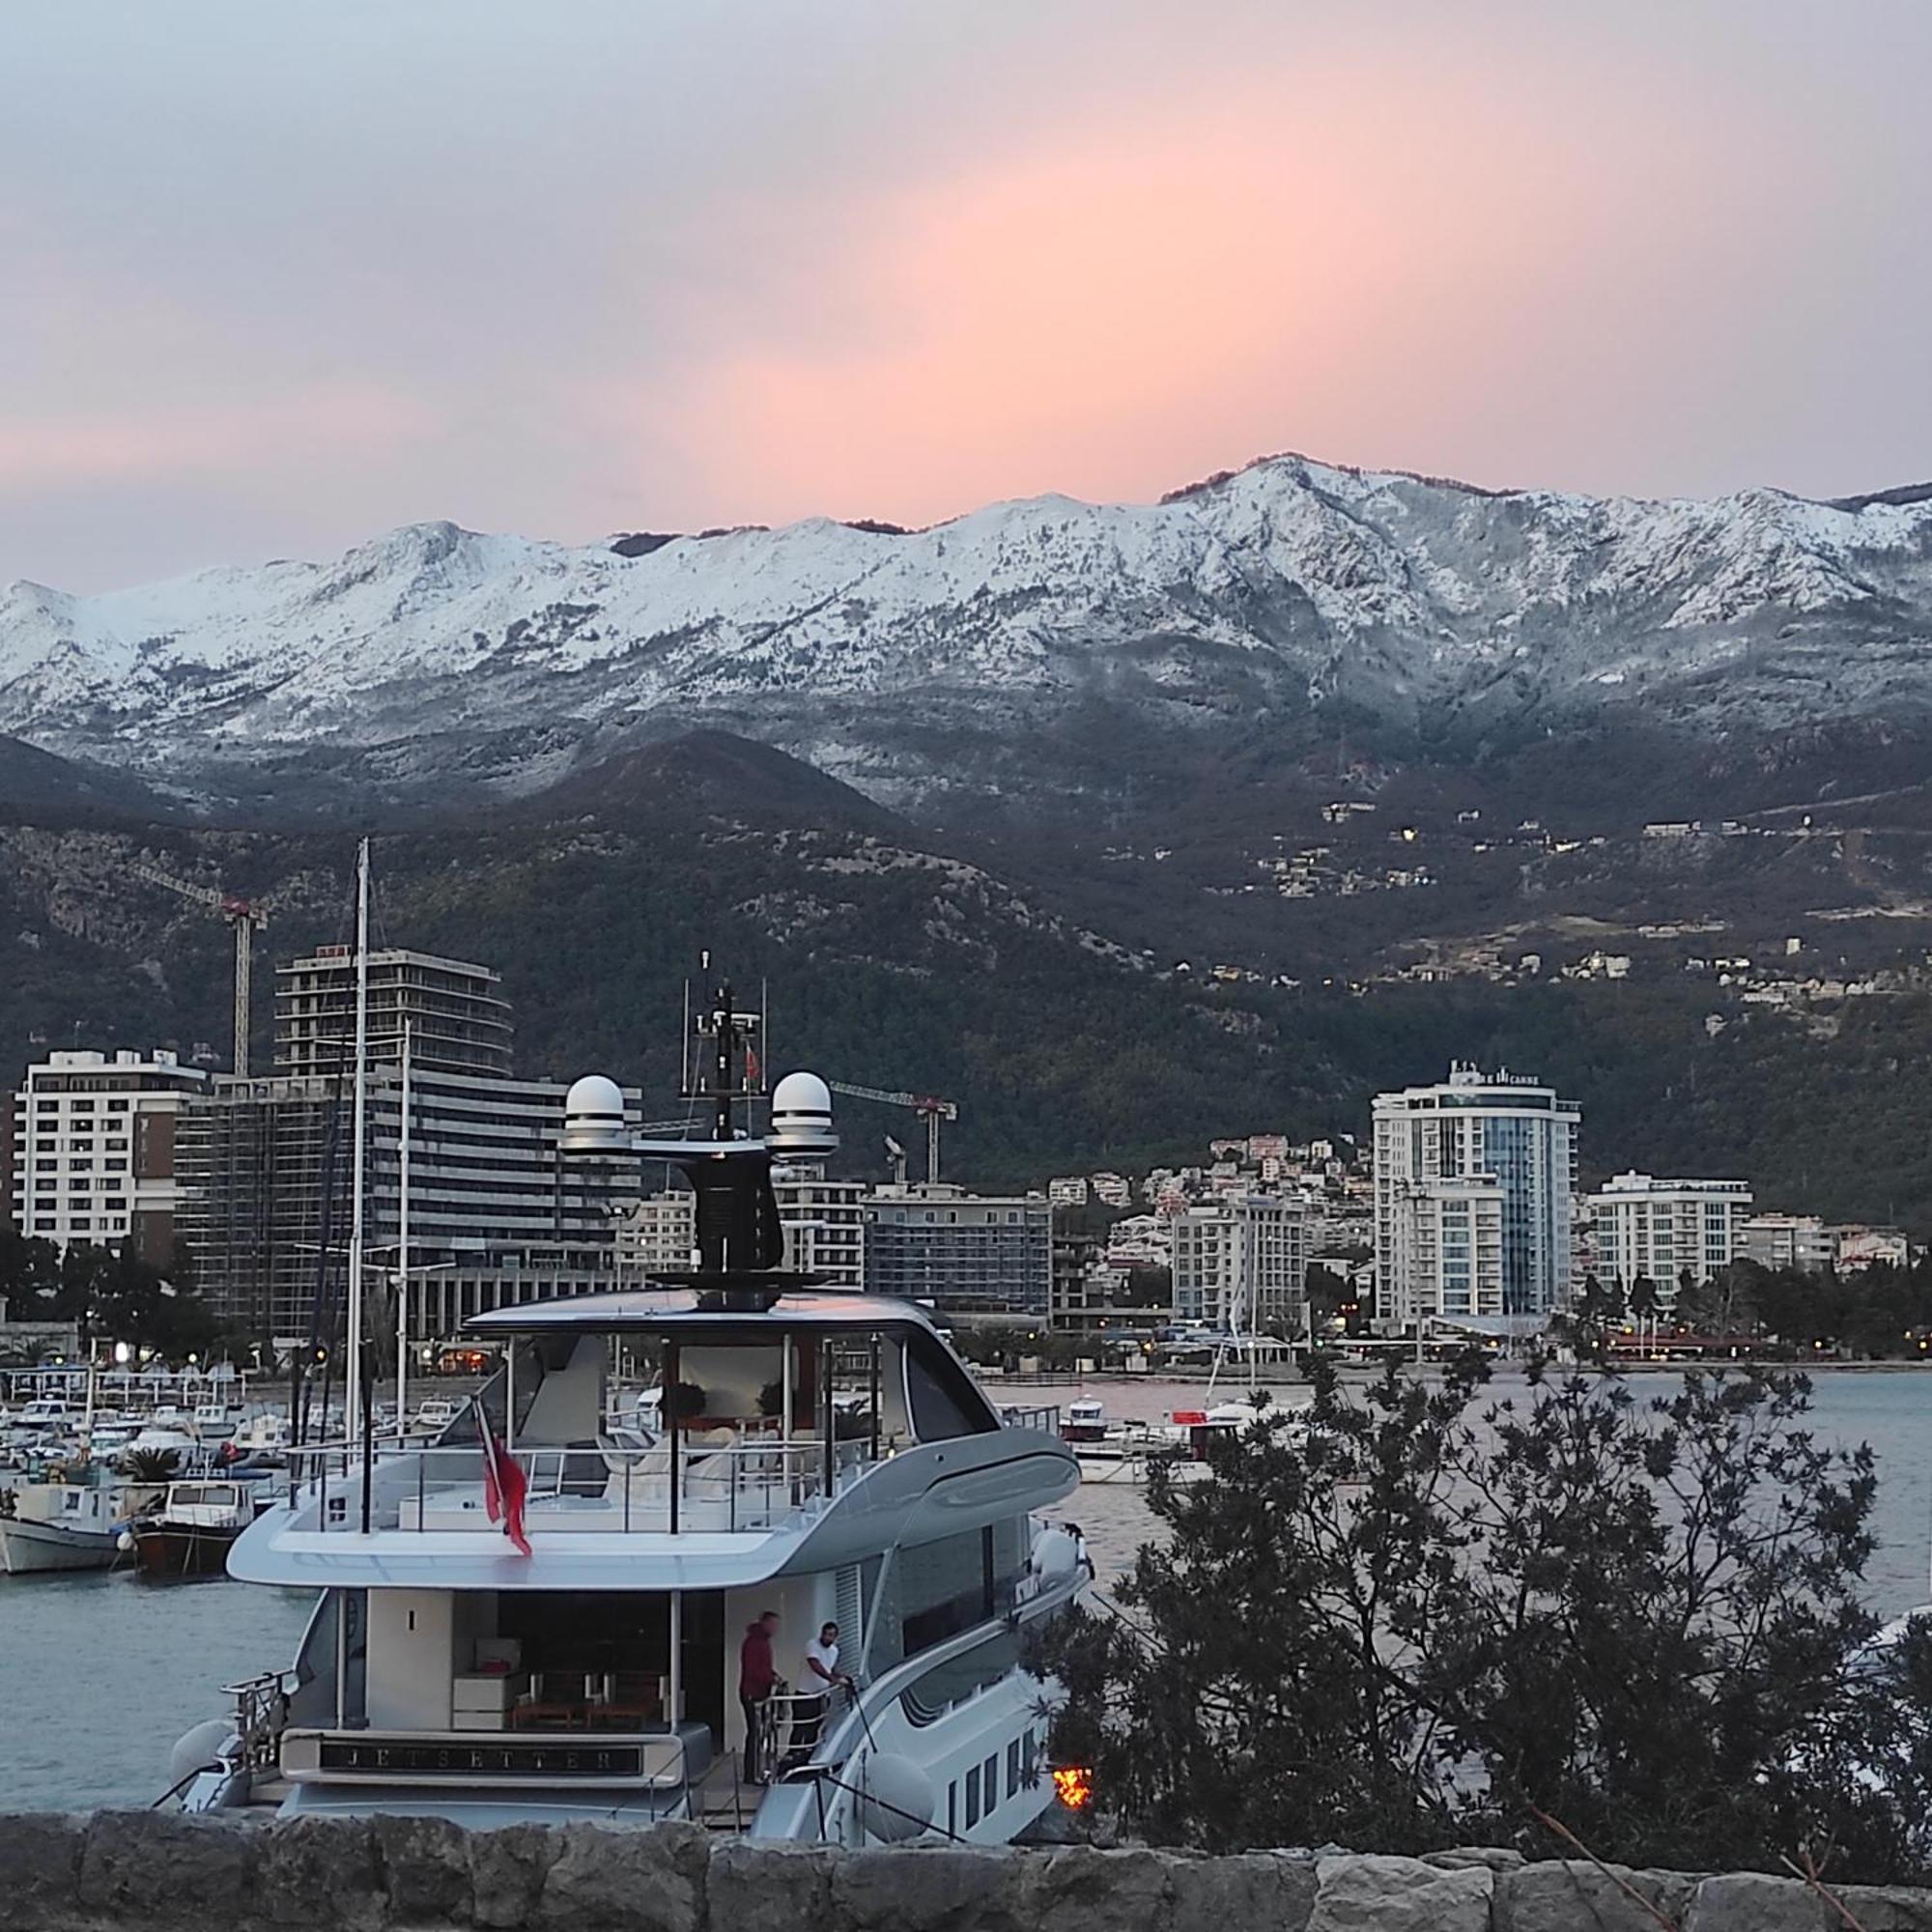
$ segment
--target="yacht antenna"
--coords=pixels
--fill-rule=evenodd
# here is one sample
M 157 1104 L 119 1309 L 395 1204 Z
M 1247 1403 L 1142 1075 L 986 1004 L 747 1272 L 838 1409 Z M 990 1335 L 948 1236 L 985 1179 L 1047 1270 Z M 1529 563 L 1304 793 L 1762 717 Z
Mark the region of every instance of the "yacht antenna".
M 755 1042 L 764 1031 L 761 1013 L 740 1009 L 728 980 L 708 994 L 709 1007 L 691 1021 L 691 990 L 688 980 L 685 991 L 687 1027 L 680 1097 L 710 1104 L 713 1139 L 721 1143 L 743 1138 L 736 1115 L 737 1104 L 762 1097 L 766 1088 Z M 709 1044 L 709 1051 L 692 1055 L 689 1044 L 694 1037 Z M 708 971 L 711 955 L 707 949 L 700 956 L 701 968 Z

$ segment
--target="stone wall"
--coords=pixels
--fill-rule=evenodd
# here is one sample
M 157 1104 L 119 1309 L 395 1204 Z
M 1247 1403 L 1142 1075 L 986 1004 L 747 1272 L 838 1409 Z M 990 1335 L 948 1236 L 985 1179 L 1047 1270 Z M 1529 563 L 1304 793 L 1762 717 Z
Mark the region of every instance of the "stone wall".
M 680 1825 L 641 1833 L 573 1824 L 469 1833 L 437 1819 L 309 1819 L 284 1824 L 144 1812 L 0 1816 L 0 1932 L 87 1932 L 126 1926 L 162 1932 L 434 1932 L 438 1928 L 545 1928 L 547 1932 L 1845 1932 L 1848 1920 L 1800 1881 L 1754 1874 L 1703 1877 L 1650 1871 L 1619 1873 L 1642 1902 L 1589 1864 L 1524 1863 L 1509 1853 L 1447 1853 L 1429 1860 L 1258 1853 L 1212 1859 L 1146 1850 L 940 1848 L 849 1852 L 757 1847 Z M 1839 1894 L 1862 1932 L 1932 1932 L 1932 1892 L 1848 1887 Z

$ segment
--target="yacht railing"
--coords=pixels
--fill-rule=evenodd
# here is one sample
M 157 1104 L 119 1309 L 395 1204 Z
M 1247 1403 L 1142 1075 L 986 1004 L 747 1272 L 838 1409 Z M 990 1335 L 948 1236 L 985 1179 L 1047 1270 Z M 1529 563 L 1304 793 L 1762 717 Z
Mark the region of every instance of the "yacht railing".
M 642 1450 L 597 1444 L 521 1446 L 505 1452 L 525 1477 L 525 1522 L 527 1532 L 642 1533 L 764 1530 L 823 1510 L 891 1446 L 866 1437 L 833 1441 L 755 1435 L 715 1446 L 680 1442 L 674 1457 L 667 1441 Z M 360 1452 L 345 1443 L 291 1451 L 293 1506 L 323 1531 L 456 1531 L 492 1528 L 483 1450 L 476 1444 L 430 1446 L 379 1443 L 366 1472 Z
M 280 1741 L 289 1712 L 283 1672 L 270 1672 L 224 1688 L 235 1700 L 236 1758 L 241 1767 L 250 1772 L 271 1770 L 277 1765 Z

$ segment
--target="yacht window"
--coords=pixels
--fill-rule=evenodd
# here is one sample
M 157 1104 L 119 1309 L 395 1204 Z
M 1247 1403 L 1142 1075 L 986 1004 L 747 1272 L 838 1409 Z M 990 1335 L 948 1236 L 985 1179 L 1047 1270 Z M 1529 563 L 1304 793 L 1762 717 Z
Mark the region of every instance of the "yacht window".
M 949 1835 L 957 1835 L 957 1803 L 958 1787 L 956 1781 L 949 1781 L 947 1797 L 947 1828 Z
M 982 1427 L 962 1408 L 952 1390 L 945 1386 L 921 1349 L 910 1345 L 905 1351 L 907 1393 L 915 1434 L 920 1442 L 932 1442 L 976 1433 Z
M 980 1772 L 979 1766 L 967 1771 L 965 1781 L 966 1797 L 966 1826 L 969 1831 L 979 1822 L 980 1814 Z
M 669 1670 L 669 1603 L 667 1595 L 624 1592 L 579 1593 L 504 1591 L 497 1599 L 496 1638 L 515 1645 L 518 1694 L 546 1707 L 544 1723 L 553 1728 L 653 1729 L 662 1721 Z
M 876 1626 L 878 1654 L 870 1660 L 873 1668 L 921 1652 L 995 1615 L 995 1589 L 989 1532 L 973 1531 L 898 1550 L 880 1600 Z
M 982 1789 L 984 1808 L 988 1816 L 995 1809 L 999 1802 L 998 1766 L 997 1754 L 985 1759 L 982 1768 Z
M 1021 1741 L 1016 1738 L 1009 1743 L 1007 1751 L 1006 1787 L 1009 1796 L 1018 1791 L 1021 1784 Z

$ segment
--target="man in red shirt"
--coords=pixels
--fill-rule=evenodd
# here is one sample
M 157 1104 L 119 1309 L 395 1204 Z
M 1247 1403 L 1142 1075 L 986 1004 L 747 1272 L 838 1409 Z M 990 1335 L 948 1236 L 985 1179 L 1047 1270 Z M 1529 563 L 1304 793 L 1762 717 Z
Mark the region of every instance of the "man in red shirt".
M 777 1682 L 772 1644 L 781 1620 L 776 1612 L 768 1609 L 747 1627 L 741 1647 L 739 1694 L 746 1724 L 744 1759 L 747 1784 L 764 1783 L 766 1724 L 764 1706 Z

